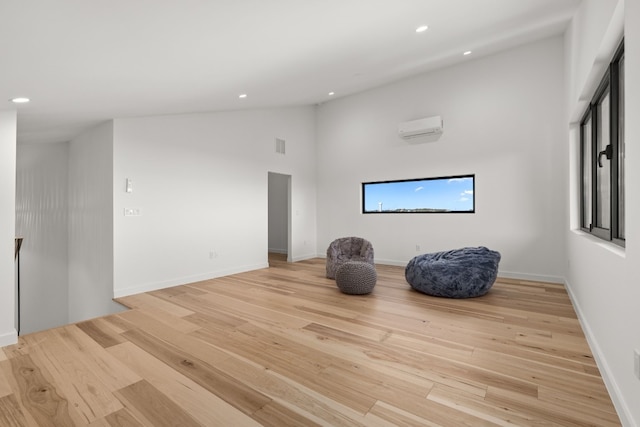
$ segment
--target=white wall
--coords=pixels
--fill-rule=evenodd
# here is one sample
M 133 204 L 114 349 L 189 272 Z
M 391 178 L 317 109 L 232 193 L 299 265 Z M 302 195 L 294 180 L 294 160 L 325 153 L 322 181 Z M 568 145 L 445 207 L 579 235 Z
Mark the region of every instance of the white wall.
M 288 254 L 288 227 L 289 221 L 288 192 L 290 177 L 287 175 L 269 172 L 268 179 L 268 244 L 269 252 L 284 254 Z
M 15 318 L 16 294 L 14 247 L 15 231 L 16 140 L 16 128 L 17 118 L 16 111 L 0 110 L 0 347 L 17 342 L 16 320 Z
M 69 285 L 68 289 L 69 321 L 74 322 L 112 313 L 122 308 L 112 300 L 113 296 L 113 157 L 113 121 L 98 126 L 71 141 L 69 145 L 69 181 L 68 185 L 69 205 L 68 269 Z
M 563 83 L 563 42 L 559 37 L 527 45 L 492 56 L 469 61 L 465 63 L 324 104 L 318 109 L 318 253 L 322 254 L 333 238 L 357 234 L 373 242 L 377 262 L 403 265 L 418 253 L 481 245 L 500 251 L 503 257 L 500 266 L 501 275 L 561 281 L 565 257 L 561 218 L 565 217 L 564 163 L 560 151 L 563 133 L 563 109 L 561 104 Z M 361 214 L 360 182 L 445 176 L 471 173 L 476 174 L 476 214 Z M 444 121 L 444 133 L 437 142 L 411 144 L 397 137 L 397 123 L 440 114 Z
M 625 426 L 640 426 L 640 380 L 634 376 L 633 351 L 640 348 L 638 300 L 640 302 L 640 201 L 634 196 L 640 192 L 640 123 L 633 118 L 640 116 L 640 4 L 636 1 L 603 2 L 595 0 L 586 0 L 567 31 L 566 43 L 567 95 L 567 117 L 572 121 L 578 119 L 583 112 L 587 101 L 592 97 L 595 85 L 600 81 L 624 30 L 625 36 L 626 132 L 626 220 L 626 248 L 622 249 L 589 236 L 579 231 L 579 134 L 574 123 L 567 137 L 571 168 L 569 178 L 571 227 L 566 233 L 569 265 L 566 272 L 567 286 L 616 407 Z
M 114 130 L 114 290 L 116 297 L 268 266 L 268 171 L 292 175 L 292 259 L 296 260 L 315 256 L 316 212 L 315 204 L 314 107 L 294 108 L 126 119 L 116 119 Z M 284 156 L 275 152 L 275 138 L 286 139 L 288 152 Z M 139 209 L 141 216 L 124 217 L 124 208 Z M 127 177 L 133 181 L 133 193 L 124 192 Z
M 68 142 L 55 144 L 18 144 L 17 150 L 16 225 L 16 234 L 24 238 L 21 253 L 21 324 L 20 333 L 24 334 L 62 325 L 68 323 L 68 299 L 67 250 L 68 230 L 67 226 L 68 176 Z
M 617 46 L 624 19 L 624 2 L 617 0 L 608 1 L 586 0 L 577 12 L 572 22 L 566 38 L 566 54 L 565 69 L 569 77 L 567 84 L 570 117 L 571 121 L 580 120 L 581 115 L 602 77 L 605 67 L 609 64 L 612 52 Z

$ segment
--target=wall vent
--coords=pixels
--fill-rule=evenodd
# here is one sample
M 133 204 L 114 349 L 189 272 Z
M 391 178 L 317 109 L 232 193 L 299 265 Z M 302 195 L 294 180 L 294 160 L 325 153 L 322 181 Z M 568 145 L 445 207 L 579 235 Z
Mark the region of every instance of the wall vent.
M 285 152 L 285 141 L 284 139 L 276 138 L 275 141 L 275 149 L 276 153 L 283 154 L 284 156 Z

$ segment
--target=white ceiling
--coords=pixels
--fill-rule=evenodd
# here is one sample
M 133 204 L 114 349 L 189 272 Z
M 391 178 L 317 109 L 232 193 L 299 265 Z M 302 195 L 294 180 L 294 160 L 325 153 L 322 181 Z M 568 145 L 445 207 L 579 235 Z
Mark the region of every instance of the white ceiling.
M 510 47 L 563 32 L 581 0 L 0 0 L 0 109 L 17 108 L 8 99 L 26 95 L 33 101 L 18 107 L 18 143 L 66 141 L 101 121 L 121 117 L 314 104 L 330 100 L 329 91 L 340 97 L 433 69 L 476 58 Z M 425 23 L 430 28 L 418 35 L 414 29 Z M 248 93 L 247 99 L 238 99 L 240 93 Z M 465 50 L 473 50 L 472 55 L 462 56 Z

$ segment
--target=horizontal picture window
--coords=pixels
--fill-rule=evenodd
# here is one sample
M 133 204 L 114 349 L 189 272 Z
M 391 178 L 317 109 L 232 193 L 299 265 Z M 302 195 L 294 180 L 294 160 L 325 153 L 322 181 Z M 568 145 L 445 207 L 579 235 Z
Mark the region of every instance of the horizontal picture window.
M 475 213 L 475 174 L 466 175 L 426 178 L 362 183 L 362 213 L 369 214 L 398 213 Z

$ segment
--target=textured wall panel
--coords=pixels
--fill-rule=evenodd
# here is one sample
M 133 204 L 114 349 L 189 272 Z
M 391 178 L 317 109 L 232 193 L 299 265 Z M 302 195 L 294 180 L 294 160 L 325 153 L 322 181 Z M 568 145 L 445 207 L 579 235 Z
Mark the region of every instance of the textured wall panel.
M 15 293 L 14 272 L 15 268 L 14 253 L 15 223 L 15 190 L 16 160 L 16 122 L 17 118 L 16 111 L 0 111 L 0 346 L 11 344 L 16 341 L 15 319 Z
M 67 193 L 68 143 L 40 144 L 18 145 L 17 154 L 16 211 L 16 234 L 24 238 L 20 255 L 21 269 L 21 334 L 37 331 L 65 324 L 68 320 L 67 231 Z

